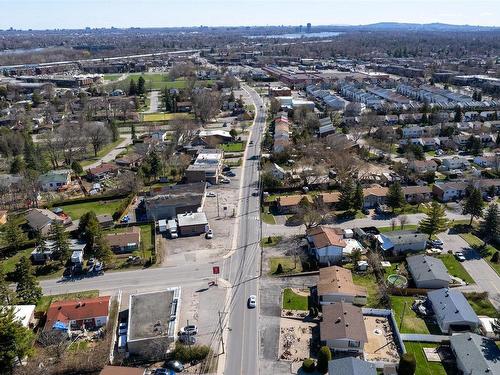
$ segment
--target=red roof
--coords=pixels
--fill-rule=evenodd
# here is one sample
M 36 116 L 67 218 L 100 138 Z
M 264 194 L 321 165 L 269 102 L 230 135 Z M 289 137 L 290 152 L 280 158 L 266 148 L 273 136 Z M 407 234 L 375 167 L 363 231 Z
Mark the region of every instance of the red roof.
M 68 323 L 73 320 L 77 321 L 78 320 L 90 319 L 99 317 L 108 316 L 109 308 L 110 296 L 103 296 L 94 298 L 75 300 L 53 302 L 50 306 L 47 312 L 47 320 L 45 325 L 45 329 L 51 329 L 56 322 Z

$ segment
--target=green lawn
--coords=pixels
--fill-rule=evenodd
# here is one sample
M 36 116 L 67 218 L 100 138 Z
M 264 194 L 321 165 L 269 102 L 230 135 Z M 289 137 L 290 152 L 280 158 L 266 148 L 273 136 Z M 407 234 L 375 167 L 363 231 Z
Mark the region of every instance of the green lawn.
M 417 230 L 418 226 L 419 225 L 413 224 L 406 224 L 403 229 L 406 230 Z M 388 227 L 381 227 L 377 228 L 380 233 L 384 233 L 393 231 L 392 227 L 390 226 Z M 394 227 L 394 231 L 396 231 L 401 230 L 401 226 L 399 224 Z
M 145 80 L 145 86 L 146 90 L 161 90 L 165 88 L 170 88 L 183 89 L 187 87 L 187 80 L 183 79 L 179 79 L 172 81 L 169 79 L 167 74 L 163 73 L 129 73 L 127 78 L 119 82 L 115 82 L 120 75 L 112 74 L 108 75 L 104 75 L 104 78 L 113 81 L 105 85 L 111 89 L 120 89 L 127 91 L 130 85 L 130 80 L 133 79 L 137 82 L 138 79 L 141 75 Z M 213 84 L 214 80 L 204 80 L 196 82 L 198 86 L 208 86 Z
M 360 274 L 352 272 L 352 275 L 354 284 L 362 286 L 366 288 L 368 294 L 366 307 L 377 307 L 380 298 L 379 293 L 377 282 L 375 277 L 372 273 Z M 343 266 L 348 269 L 353 270 L 353 266 L 351 262 L 350 264 Z
M 120 77 L 121 77 L 122 74 L 107 74 L 103 76 L 104 79 L 110 81 L 115 81 Z
M 495 308 L 492 304 L 488 299 L 486 293 L 476 293 L 464 293 L 464 295 L 467 299 L 469 303 L 477 315 L 485 315 L 491 317 L 497 317 L 498 313 Z
M 149 260 L 152 254 L 153 244 L 153 236 L 152 231 L 151 224 L 141 224 L 139 226 L 141 233 L 141 249 L 134 251 L 131 255 L 140 257 L 145 260 Z M 126 267 L 131 266 L 127 261 L 127 257 L 116 257 L 114 263 L 114 268 L 122 268 Z M 120 228 L 116 228 L 104 233 L 118 233 L 127 231 L 128 227 L 124 227 Z
M 107 214 L 112 215 L 119 207 L 123 200 L 121 198 L 116 200 L 108 200 L 89 202 L 84 202 L 60 206 L 66 214 L 70 216 L 73 220 L 78 219 L 86 213 L 90 211 L 94 211 L 96 215 Z
M 193 115 L 192 115 L 188 113 L 168 113 L 159 112 L 155 113 L 144 113 L 140 114 L 141 118 L 141 121 L 147 122 L 164 121 L 168 121 L 180 119 L 193 119 Z
M 446 375 L 447 373 L 445 369 L 441 363 L 437 362 L 428 362 L 423 351 L 423 348 L 435 348 L 439 345 L 432 343 L 408 342 L 404 342 L 405 347 L 408 353 L 412 353 L 415 357 L 417 365 L 415 375 Z
M 29 258 L 31 253 L 34 249 L 33 248 L 30 248 L 20 251 L 14 255 L 0 262 L 0 266 L 5 274 L 9 273 L 14 271 L 16 265 L 19 261 L 22 256 L 25 256 Z
M 263 208 L 263 212 L 261 212 L 261 217 L 262 221 L 268 224 L 272 224 L 272 225 L 276 224 L 276 222 L 274 216 L 269 212 L 269 208 L 268 206 L 264 206 Z
M 232 142 L 234 143 L 223 144 L 222 147 L 223 151 L 226 152 L 243 152 L 245 147 L 243 142 Z
M 301 260 L 297 257 L 296 265 L 295 262 L 294 257 L 274 257 L 269 259 L 270 274 L 275 274 L 279 264 L 282 264 L 283 274 L 290 273 L 297 273 L 302 272 L 302 267 Z
M 263 238 L 261 241 L 261 246 L 265 248 L 266 247 L 272 247 L 277 245 L 282 239 L 282 237 L 280 236 L 271 236 L 269 237 Z
M 391 303 L 395 318 L 401 333 L 417 333 L 430 334 L 429 330 L 424 320 L 418 317 L 415 312 L 411 308 L 411 306 L 416 297 L 390 296 Z M 403 323 L 401 326 L 401 318 L 404 309 L 404 314 Z M 406 303 L 406 309 L 405 306 L 405 301 Z
M 478 252 L 482 255 L 484 260 L 486 260 L 491 267 L 500 275 L 500 263 L 496 263 L 491 261 L 491 257 L 497 250 L 495 247 L 487 243 L 483 250 Z M 472 247 L 478 250 L 485 244 L 481 239 L 474 235 L 470 233 L 463 233 L 459 235 Z
M 109 153 L 116 147 L 126 139 L 124 138 L 119 138 L 117 141 L 110 143 L 106 145 L 97 153 L 97 157 L 95 157 L 93 151 L 92 152 L 92 153 L 88 155 L 88 157 L 80 162 L 81 166 L 84 167 L 93 163 L 98 159 L 101 158 Z
M 283 309 L 294 310 L 303 310 L 308 311 L 308 297 L 306 296 L 299 295 L 293 292 L 291 288 L 286 288 L 283 293 Z
M 55 295 L 46 295 L 41 298 L 36 307 L 36 312 L 46 312 L 52 302 L 68 300 L 77 299 L 90 298 L 94 298 L 99 296 L 99 290 L 90 290 L 86 291 Z
M 442 260 L 450 275 L 458 277 L 464 281 L 469 284 L 473 284 L 474 282 L 473 278 L 471 277 L 460 262 L 451 254 L 444 254 L 437 257 Z

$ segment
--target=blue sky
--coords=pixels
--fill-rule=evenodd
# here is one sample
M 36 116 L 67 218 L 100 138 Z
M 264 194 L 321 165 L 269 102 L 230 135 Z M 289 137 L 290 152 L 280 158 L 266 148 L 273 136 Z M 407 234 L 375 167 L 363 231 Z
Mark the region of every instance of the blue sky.
M 347 24 L 365 24 L 386 21 L 425 23 L 438 22 L 455 24 L 488 25 L 500 26 L 500 0 L 0 0 L 0 29 L 15 28 L 28 29 L 102 27 L 148 27 L 242 25 L 298 25 L 310 22 L 314 25 Z

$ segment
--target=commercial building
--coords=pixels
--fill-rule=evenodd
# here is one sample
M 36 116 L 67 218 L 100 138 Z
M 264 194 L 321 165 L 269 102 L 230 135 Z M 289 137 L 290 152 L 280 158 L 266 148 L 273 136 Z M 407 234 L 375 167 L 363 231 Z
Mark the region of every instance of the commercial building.
M 223 159 L 223 151 L 218 149 L 206 149 L 200 151 L 193 164 L 188 167 L 185 174 L 187 182 L 208 182 L 212 184 L 217 184 L 219 181 L 219 177 L 222 173 Z
M 127 335 L 128 339 L 128 352 L 133 355 L 153 360 L 159 358 L 164 358 L 168 348 L 175 339 L 178 326 L 179 320 L 181 290 L 178 286 L 161 291 L 129 295 L 129 306 L 128 329 Z
M 178 214 L 177 219 L 180 235 L 184 236 L 197 235 L 207 232 L 208 228 L 208 221 L 204 212 L 190 212 L 188 213 Z

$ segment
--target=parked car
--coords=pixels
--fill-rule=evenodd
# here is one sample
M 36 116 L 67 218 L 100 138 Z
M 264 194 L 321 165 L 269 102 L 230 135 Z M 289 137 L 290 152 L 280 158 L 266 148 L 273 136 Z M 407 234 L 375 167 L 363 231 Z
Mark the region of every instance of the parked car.
M 456 252 L 455 255 L 456 259 L 460 262 L 464 262 L 466 259 L 463 253 L 461 252 Z
M 442 249 L 444 244 L 441 240 L 430 240 L 428 242 L 430 246 L 435 248 Z
M 252 196 L 257 197 L 259 196 L 259 192 L 260 191 L 256 190 L 252 192 Z
M 182 372 L 184 369 L 184 365 L 179 361 L 175 360 L 167 362 L 167 366 L 168 368 L 173 370 L 176 372 Z
M 127 215 L 126 215 L 119 221 L 122 223 L 128 223 L 130 220 L 129 216 Z
M 180 330 L 180 335 L 188 335 L 186 334 L 192 335 L 196 335 L 198 332 L 198 327 L 195 325 L 189 325 L 182 327 Z
M 484 199 L 484 201 L 488 202 L 492 202 L 493 198 L 489 196 L 485 196 Z
M 253 145 L 253 141 L 250 141 L 249 144 L 252 145 Z
M 231 167 L 226 165 L 226 166 L 223 167 L 222 171 L 225 172 L 232 170 L 231 169 Z
M 215 193 L 211 192 L 207 192 L 206 195 L 208 197 L 214 197 L 217 195 Z
M 256 296 L 254 295 L 250 295 L 250 297 L 248 299 L 248 308 L 255 308 L 256 306 Z
M 213 237 L 213 233 L 212 229 L 209 229 L 206 233 L 205 235 L 206 239 L 212 239 Z
M 229 184 L 231 181 L 231 180 L 227 178 L 223 178 L 222 180 L 221 178 L 221 183 L 225 184 Z
M 225 171 L 224 175 L 230 177 L 235 177 L 236 175 L 234 172 L 230 171 L 226 172 Z
M 127 332 L 128 328 L 127 323 L 123 322 L 121 323 L 119 323 L 119 328 L 118 326 L 119 334 L 119 335 L 123 335 L 127 334 Z

